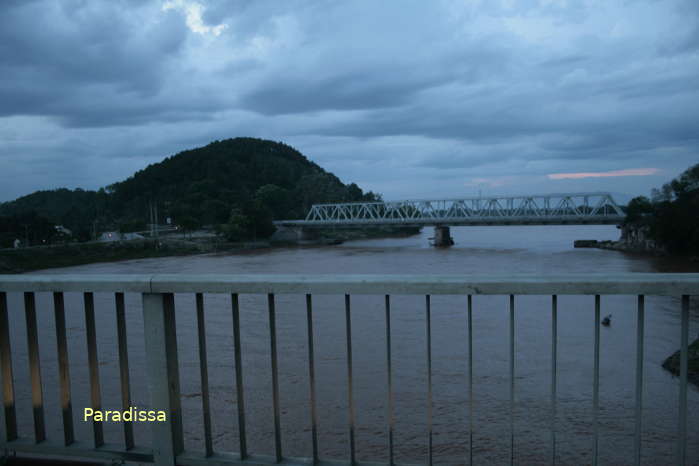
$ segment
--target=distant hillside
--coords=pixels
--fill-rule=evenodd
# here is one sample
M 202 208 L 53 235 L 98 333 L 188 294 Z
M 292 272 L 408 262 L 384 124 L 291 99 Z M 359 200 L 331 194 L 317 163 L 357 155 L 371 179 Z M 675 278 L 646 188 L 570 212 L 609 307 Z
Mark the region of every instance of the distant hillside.
M 19 198 L 13 201 L 0 204 L 0 213 L 4 215 L 21 215 L 30 212 L 46 217 L 70 218 L 73 214 L 81 216 L 87 211 L 95 212 L 100 209 L 104 209 L 104 204 L 106 197 L 103 192 L 101 194 L 95 191 L 84 190 L 80 189 L 72 190 L 61 188 L 62 189 L 38 191 Z
M 79 189 L 71 190 L 63 188 L 58 190 L 37 191 L 31 194 L 19 198 L 13 201 L 0 204 L 0 248 L 11 246 L 16 237 L 32 245 L 51 242 L 53 235 L 56 231 L 51 225 L 55 224 L 67 226 L 76 234 L 76 238 L 84 240 L 90 239 L 92 233 L 97 224 L 104 225 L 114 223 L 107 220 L 107 206 L 109 197 L 102 189 L 99 192 Z
M 293 148 L 283 143 L 251 138 L 236 138 L 211 143 L 204 147 L 185 151 L 148 166 L 127 179 L 96 191 L 62 189 L 50 191 L 39 191 L 0 205 L 0 216 L 5 216 L 5 223 L 22 223 L 16 218 L 30 214 L 39 215 L 54 223 L 63 225 L 84 237 L 89 237 L 92 230 L 120 229 L 124 231 L 142 229 L 149 220 L 149 204 L 157 204 L 161 223 L 169 216 L 173 221 L 193 228 L 198 225 L 219 225 L 234 222 L 267 222 L 273 218 L 302 218 L 313 203 L 328 202 L 373 200 L 378 197 L 371 192 L 365 193 L 354 183 L 345 186 L 335 175 L 326 171 Z M 244 230 L 249 226 L 239 225 Z

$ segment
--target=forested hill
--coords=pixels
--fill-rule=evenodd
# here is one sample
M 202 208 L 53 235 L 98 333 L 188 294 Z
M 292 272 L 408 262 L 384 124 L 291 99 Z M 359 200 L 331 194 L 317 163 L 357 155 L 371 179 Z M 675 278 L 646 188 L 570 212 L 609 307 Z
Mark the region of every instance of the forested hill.
M 269 208 L 275 218 L 295 218 L 304 216 L 311 204 L 321 202 L 354 201 L 374 198 L 373 193 L 365 194 L 356 184 L 344 185 L 335 175 L 327 172 L 291 147 L 282 143 L 250 138 L 238 138 L 221 141 L 216 141 L 204 147 L 182 152 L 150 166 L 124 181 L 107 187 L 107 191 L 112 194 L 115 210 L 120 217 L 128 217 L 131 210 L 146 207 L 150 199 L 157 200 L 160 210 L 164 209 L 174 217 L 191 216 L 205 224 L 221 223 L 227 221 L 232 207 L 242 208 L 247 203 L 259 200 Z
M 326 171 L 293 148 L 283 143 L 251 138 L 235 138 L 211 143 L 204 147 L 182 152 L 147 167 L 125 180 L 95 191 L 61 189 L 52 191 L 40 191 L 0 205 L 0 231 L 14 228 L 7 223 L 28 224 L 41 217 L 52 223 L 64 225 L 82 237 L 90 236 L 92 231 L 112 229 L 126 231 L 142 229 L 149 221 L 149 205 L 157 205 L 160 222 L 169 216 L 175 223 L 186 224 L 190 229 L 198 225 L 226 225 L 233 219 L 245 231 L 245 223 L 268 222 L 272 218 L 302 218 L 312 203 L 371 200 L 378 198 L 372 192 L 365 193 L 354 183 L 345 186 L 335 175 Z

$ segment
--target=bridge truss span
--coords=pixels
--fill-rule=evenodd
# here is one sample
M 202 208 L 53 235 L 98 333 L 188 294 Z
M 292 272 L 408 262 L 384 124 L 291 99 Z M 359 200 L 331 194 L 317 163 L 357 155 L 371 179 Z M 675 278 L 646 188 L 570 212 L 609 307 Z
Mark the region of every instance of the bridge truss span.
M 520 224 L 617 224 L 624 220 L 624 213 L 609 193 L 569 193 L 541 195 L 480 197 L 457 199 L 389 201 L 381 202 L 318 204 L 312 206 L 305 220 L 276 222 L 281 225 L 310 226 L 318 226 L 407 225 L 497 225 Z

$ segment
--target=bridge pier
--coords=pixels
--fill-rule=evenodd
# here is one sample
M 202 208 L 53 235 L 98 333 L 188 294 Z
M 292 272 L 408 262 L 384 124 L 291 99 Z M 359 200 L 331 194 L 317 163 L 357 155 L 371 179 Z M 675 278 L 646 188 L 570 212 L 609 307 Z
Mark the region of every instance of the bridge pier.
M 311 228 L 299 228 L 297 232 L 299 240 L 304 241 L 311 241 L 316 240 L 320 238 L 320 230 Z
M 272 241 L 287 242 L 310 241 L 320 238 L 320 234 L 319 230 L 311 228 L 295 227 L 282 226 L 278 225 L 277 229 L 271 238 Z
M 450 226 L 438 226 L 440 225 L 434 227 L 434 236 L 433 245 L 437 247 L 448 247 L 453 245 L 454 243 L 453 239 L 450 235 Z

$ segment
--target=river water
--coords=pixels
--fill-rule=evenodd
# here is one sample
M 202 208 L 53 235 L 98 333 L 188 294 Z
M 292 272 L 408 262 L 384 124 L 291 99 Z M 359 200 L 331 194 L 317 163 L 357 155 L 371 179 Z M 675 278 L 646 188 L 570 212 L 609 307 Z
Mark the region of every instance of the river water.
M 431 228 L 414 237 L 355 241 L 336 246 L 287 248 L 238 253 L 136 260 L 49 270 L 42 273 L 283 273 L 287 274 L 366 273 L 395 274 L 697 272 L 697 268 L 681 261 L 646 257 L 605 250 L 572 248 L 574 239 L 617 239 L 619 230 L 612 226 L 517 226 L 452 228 L 456 246 L 440 250 L 428 246 Z M 466 296 L 432 296 L 432 357 L 434 412 L 434 463 L 439 464 L 468 464 L 468 417 L 473 414 L 473 462 L 480 464 L 508 464 L 510 455 L 509 305 L 507 296 L 473 297 L 473 413 L 468 404 Z M 547 464 L 550 457 L 551 297 L 519 295 L 516 299 L 515 336 L 516 344 L 515 379 L 514 454 L 516 464 Z M 558 299 L 558 411 L 556 419 L 557 463 L 575 465 L 591 463 L 593 423 L 592 400 L 594 297 L 561 295 Z M 612 325 L 601 329 L 599 440 L 600 464 L 633 464 L 636 337 L 636 296 L 602 296 L 602 315 L 612 314 Z M 395 453 L 397 462 L 424 462 L 427 452 L 427 373 L 425 339 L 425 298 L 418 296 L 392 297 L 392 350 L 395 396 Z M 680 346 L 680 303 L 678 297 L 647 297 L 643 408 L 643 464 L 675 464 L 679 382 L 659 364 Z M 387 461 L 387 398 L 384 296 L 352 296 L 352 318 L 357 460 Z M 314 321 L 320 457 L 331 459 L 348 459 L 347 379 L 344 296 L 315 296 Z M 307 341 L 304 296 L 276 296 L 283 455 L 307 457 L 311 455 Z M 256 455 L 274 453 L 270 352 L 266 296 L 240 296 L 243 364 L 249 451 Z M 238 439 L 230 295 L 205 295 L 214 448 L 220 451 L 238 451 Z M 186 448 L 204 450 L 194 296 L 176 295 L 177 332 Z M 84 322 L 81 295 L 66 293 L 66 309 L 76 434 L 89 443 L 92 426 L 82 421 L 82 408 L 90 406 Z M 96 293 L 98 347 L 104 409 L 120 409 L 116 331 L 113 295 Z M 50 294 L 38 294 L 39 336 L 49 437 L 61 438 L 54 325 Z M 31 402 L 21 295 L 12 293 L 9 298 L 18 410 L 21 434 L 31 437 Z M 147 408 L 140 296 L 126 294 L 133 406 Z M 689 386 L 689 464 L 699 464 L 699 389 Z M 699 332 L 699 307 L 696 298 L 691 299 L 690 342 Z M 122 443 L 122 430 L 119 424 L 106 424 L 107 442 Z M 135 425 L 137 444 L 150 442 L 150 426 L 140 423 Z

